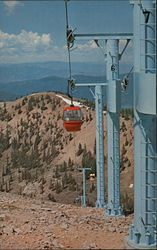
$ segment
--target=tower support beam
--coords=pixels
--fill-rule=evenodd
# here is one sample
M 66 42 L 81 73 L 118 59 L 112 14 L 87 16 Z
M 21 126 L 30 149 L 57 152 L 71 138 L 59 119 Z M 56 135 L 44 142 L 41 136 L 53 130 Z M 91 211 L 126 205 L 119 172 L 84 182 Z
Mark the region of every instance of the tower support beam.
M 123 215 L 122 208 L 120 204 L 120 131 L 119 120 L 121 103 L 120 96 L 121 87 L 120 82 L 118 79 L 119 69 L 119 40 L 107 40 L 107 79 L 108 83 L 107 90 L 107 105 L 108 109 L 107 116 L 107 121 L 108 143 L 108 202 L 105 210 L 105 214 L 109 216 L 119 216 Z
M 95 98 L 96 118 L 96 160 L 97 186 L 97 195 L 96 206 L 97 208 L 101 208 L 104 207 L 105 203 L 105 183 L 104 178 L 105 180 L 104 161 L 104 128 L 103 109 L 103 86 L 104 86 L 108 85 L 105 83 L 101 83 L 97 84 L 89 83 L 82 84 L 76 83 L 75 86 L 78 87 L 86 87 L 95 86 L 95 92 L 94 96 Z
M 82 171 L 83 175 L 83 195 L 81 197 L 81 204 L 84 208 L 85 207 L 87 206 L 86 191 L 86 171 L 90 171 L 92 169 L 90 168 L 77 168 L 78 171 Z
M 104 207 L 105 197 L 105 190 L 104 177 L 105 179 L 104 172 L 104 130 L 103 111 L 102 90 L 102 86 L 97 86 L 96 84 L 95 89 L 95 97 L 96 115 L 96 159 L 97 177 L 97 196 L 96 207 Z

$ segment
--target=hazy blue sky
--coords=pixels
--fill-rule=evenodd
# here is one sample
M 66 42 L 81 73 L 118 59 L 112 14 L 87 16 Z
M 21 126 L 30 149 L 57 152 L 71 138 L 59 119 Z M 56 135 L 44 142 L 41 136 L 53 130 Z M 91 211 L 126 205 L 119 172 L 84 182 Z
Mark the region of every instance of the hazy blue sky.
M 67 60 L 67 56 L 65 30 L 65 6 L 63 0 L 49 1 L 24 1 L 18 0 L 20 1 L 0 1 L 0 63 L 14 63 L 40 61 L 63 61 Z M 132 32 L 132 6 L 130 5 L 128 0 L 99 0 L 95 1 L 91 0 L 72 0 L 68 2 L 69 21 L 70 27 L 78 29 L 75 31 L 79 33 L 120 32 Z M 74 47 L 75 49 L 72 53 L 72 61 L 100 61 L 104 60 L 102 53 L 95 45 L 93 41 L 88 41 L 81 43 L 77 41 Z M 128 48 L 126 55 L 124 58 L 127 62 L 131 60 L 131 48 Z

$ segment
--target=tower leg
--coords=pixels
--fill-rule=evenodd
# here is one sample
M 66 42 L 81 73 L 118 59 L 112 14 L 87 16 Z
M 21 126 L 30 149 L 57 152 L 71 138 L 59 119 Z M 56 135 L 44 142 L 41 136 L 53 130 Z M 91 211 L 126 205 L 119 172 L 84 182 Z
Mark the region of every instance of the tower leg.
M 119 216 L 123 215 L 123 211 L 120 202 L 120 124 L 119 126 L 120 109 L 121 105 L 120 100 L 120 82 L 118 81 L 119 67 L 119 40 L 107 40 L 107 77 L 108 83 L 107 90 L 108 88 L 107 95 L 107 106 L 108 110 L 107 117 L 107 121 L 108 143 L 108 202 L 105 208 L 105 214 L 109 216 Z
M 135 188 L 134 193 L 134 220 L 133 224 L 130 229 L 128 244 L 134 247 L 143 248 L 155 248 L 157 245 L 157 220 L 156 222 L 157 214 L 157 154 L 156 143 L 157 129 L 156 125 L 157 121 L 157 117 L 152 115 L 148 115 L 142 114 L 135 112 L 135 126 L 134 130 L 135 138 L 135 163 L 134 184 Z M 141 149 L 139 153 L 139 148 Z
M 96 160 L 97 178 L 97 197 L 96 206 L 97 208 L 104 207 L 105 194 L 104 175 L 104 131 L 103 112 L 102 93 L 102 86 L 96 86 L 95 89 L 95 96 L 96 114 Z
M 120 148 L 119 141 L 120 141 L 119 134 L 120 129 L 119 126 L 119 114 L 108 112 L 107 124 L 108 126 L 108 177 L 108 203 L 106 207 L 105 214 L 109 216 L 119 216 L 123 215 L 123 211 L 121 206 L 120 203 L 120 161 L 119 152 Z

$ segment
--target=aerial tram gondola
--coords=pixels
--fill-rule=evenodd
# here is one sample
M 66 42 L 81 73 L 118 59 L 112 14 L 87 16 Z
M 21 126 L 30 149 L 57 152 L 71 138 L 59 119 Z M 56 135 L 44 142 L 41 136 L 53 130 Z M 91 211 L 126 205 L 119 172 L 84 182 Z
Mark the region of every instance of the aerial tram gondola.
M 76 132 L 81 130 L 81 126 L 83 123 L 83 117 L 81 109 L 79 106 L 74 106 L 72 103 L 72 105 L 65 107 L 63 113 L 63 124 L 65 128 L 68 132 Z

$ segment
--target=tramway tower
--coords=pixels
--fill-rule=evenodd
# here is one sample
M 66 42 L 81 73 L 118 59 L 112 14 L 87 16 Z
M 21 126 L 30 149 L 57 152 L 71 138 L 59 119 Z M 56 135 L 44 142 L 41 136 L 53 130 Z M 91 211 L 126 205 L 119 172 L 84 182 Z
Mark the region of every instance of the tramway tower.
M 130 228 L 128 243 L 131 246 L 137 248 L 156 248 L 157 244 L 157 94 L 156 71 L 156 16 L 156 2 L 153 0 L 134 0 L 129 2 L 133 5 L 134 47 L 134 169 L 134 221 Z

